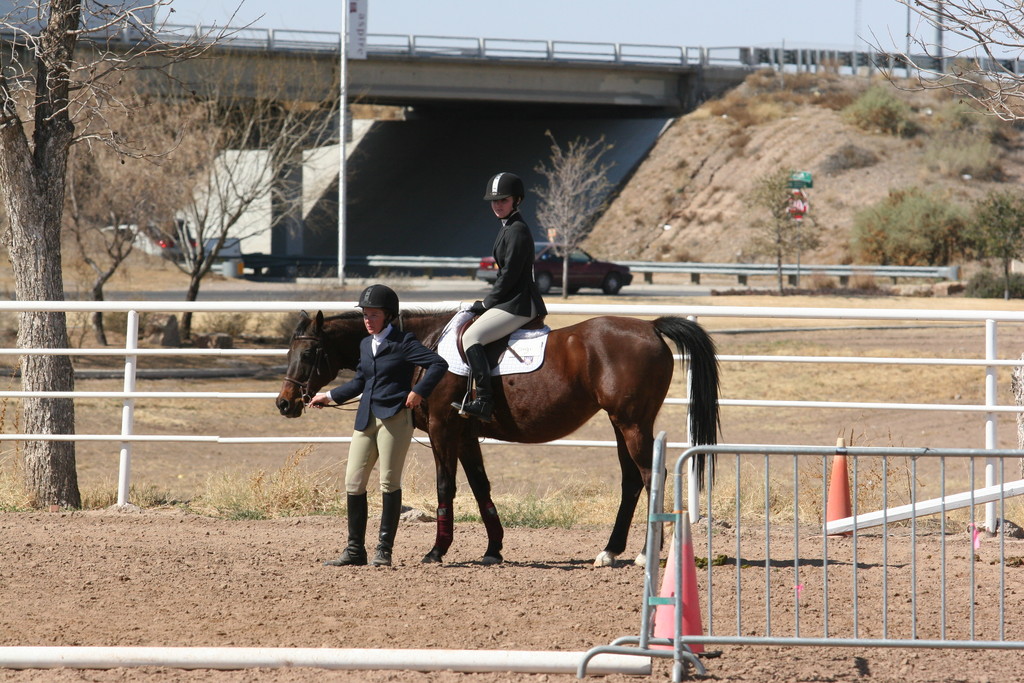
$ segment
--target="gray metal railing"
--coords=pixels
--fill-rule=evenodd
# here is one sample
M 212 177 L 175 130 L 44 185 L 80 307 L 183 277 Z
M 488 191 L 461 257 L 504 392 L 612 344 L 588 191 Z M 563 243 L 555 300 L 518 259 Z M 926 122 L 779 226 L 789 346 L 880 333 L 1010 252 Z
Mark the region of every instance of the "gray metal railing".
M 852 277 L 888 277 L 895 282 L 898 278 L 956 280 L 959 276 L 959 266 L 803 265 L 783 264 L 782 273 L 794 286 L 800 276 L 822 275 L 838 278 L 842 286 L 846 286 Z M 692 283 L 699 284 L 702 275 L 716 275 L 735 276 L 740 284 L 747 284 L 750 277 L 775 277 L 779 271 L 775 264 L 683 262 L 616 261 L 622 265 L 628 266 L 633 273 L 643 273 L 645 282 L 652 283 L 654 274 L 690 274 Z M 475 277 L 481 258 L 472 256 L 459 257 L 383 255 L 349 258 L 348 265 L 374 267 L 380 269 L 397 269 L 423 273 L 430 279 L 439 270 L 462 270 L 470 277 Z M 278 258 L 287 263 L 289 257 L 269 257 L 259 254 L 251 262 L 245 257 L 247 267 L 265 268 Z
M 878 265 L 801 265 L 787 263 L 782 265 L 782 273 L 791 284 L 796 284 L 800 276 L 822 275 L 838 278 L 841 285 L 846 286 L 851 277 L 887 277 L 895 281 L 900 278 L 910 278 L 955 280 L 959 279 L 959 266 L 900 266 Z M 616 262 L 628 266 L 632 272 L 644 273 L 645 282 L 651 283 L 655 273 L 690 273 L 692 283 L 699 284 L 701 275 L 717 275 L 736 276 L 739 284 L 746 284 L 751 276 L 774 277 L 778 275 L 778 266 L 774 264 L 726 263 L 619 261 Z

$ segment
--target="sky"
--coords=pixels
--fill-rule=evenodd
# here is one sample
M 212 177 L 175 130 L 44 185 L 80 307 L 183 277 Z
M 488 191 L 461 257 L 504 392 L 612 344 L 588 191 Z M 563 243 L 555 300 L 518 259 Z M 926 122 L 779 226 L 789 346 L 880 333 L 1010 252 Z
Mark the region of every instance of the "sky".
M 716 0 L 697 2 L 678 0 L 515 0 L 495 4 L 478 0 L 368 0 L 368 33 L 379 34 L 573 41 L 707 47 L 743 46 L 774 46 L 849 49 L 873 44 L 889 49 L 906 47 L 907 8 L 893 0 Z M 342 0 L 174 0 L 168 24 L 246 26 L 270 29 L 340 32 Z M 911 17 L 911 31 L 931 41 L 935 33 L 915 15 Z

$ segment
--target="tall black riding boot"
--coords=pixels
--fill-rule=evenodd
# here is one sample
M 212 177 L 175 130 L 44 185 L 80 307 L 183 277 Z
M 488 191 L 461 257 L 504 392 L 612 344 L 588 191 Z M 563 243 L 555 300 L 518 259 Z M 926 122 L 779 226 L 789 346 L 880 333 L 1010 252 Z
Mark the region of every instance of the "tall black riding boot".
M 365 548 L 365 535 L 368 514 L 367 495 L 364 493 L 359 495 L 347 494 L 348 523 L 348 545 L 341 555 L 337 559 L 327 561 L 323 564 L 331 566 L 367 565 L 367 554 Z
M 402 491 L 399 489 L 392 492 L 382 494 L 382 515 L 379 533 L 379 543 L 377 547 L 375 556 L 371 563 L 375 566 L 390 566 L 392 562 L 392 551 L 401 512 Z
M 471 400 L 461 403 L 452 403 L 452 406 L 458 409 L 463 417 L 475 417 L 484 422 L 492 421 L 493 401 L 490 367 L 484 347 L 479 344 L 475 344 L 464 351 L 471 370 L 471 375 L 476 387 L 476 396 Z

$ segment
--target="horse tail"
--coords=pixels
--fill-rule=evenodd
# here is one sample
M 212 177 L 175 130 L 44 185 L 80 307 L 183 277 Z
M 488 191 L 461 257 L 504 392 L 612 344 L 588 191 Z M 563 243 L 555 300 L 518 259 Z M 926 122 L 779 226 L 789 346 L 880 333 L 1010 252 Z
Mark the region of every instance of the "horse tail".
M 661 335 L 673 341 L 681 354 L 688 353 L 691 371 L 690 396 L 688 411 L 690 426 L 690 436 L 694 445 L 713 445 L 717 443 L 720 422 L 719 401 L 719 369 L 714 342 L 700 325 L 686 318 L 674 317 L 662 317 L 653 321 L 654 329 Z M 696 470 L 701 487 L 704 483 L 704 472 L 705 456 L 697 455 Z M 714 456 L 710 463 L 714 474 Z

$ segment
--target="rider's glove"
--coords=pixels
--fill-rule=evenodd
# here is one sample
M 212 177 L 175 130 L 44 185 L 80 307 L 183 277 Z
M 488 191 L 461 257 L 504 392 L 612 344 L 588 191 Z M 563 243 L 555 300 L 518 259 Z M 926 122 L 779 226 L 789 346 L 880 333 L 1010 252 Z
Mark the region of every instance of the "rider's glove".
M 474 302 L 468 310 L 473 314 L 478 315 L 482 314 L 486 309 L 482 301 L 479 300 Z

